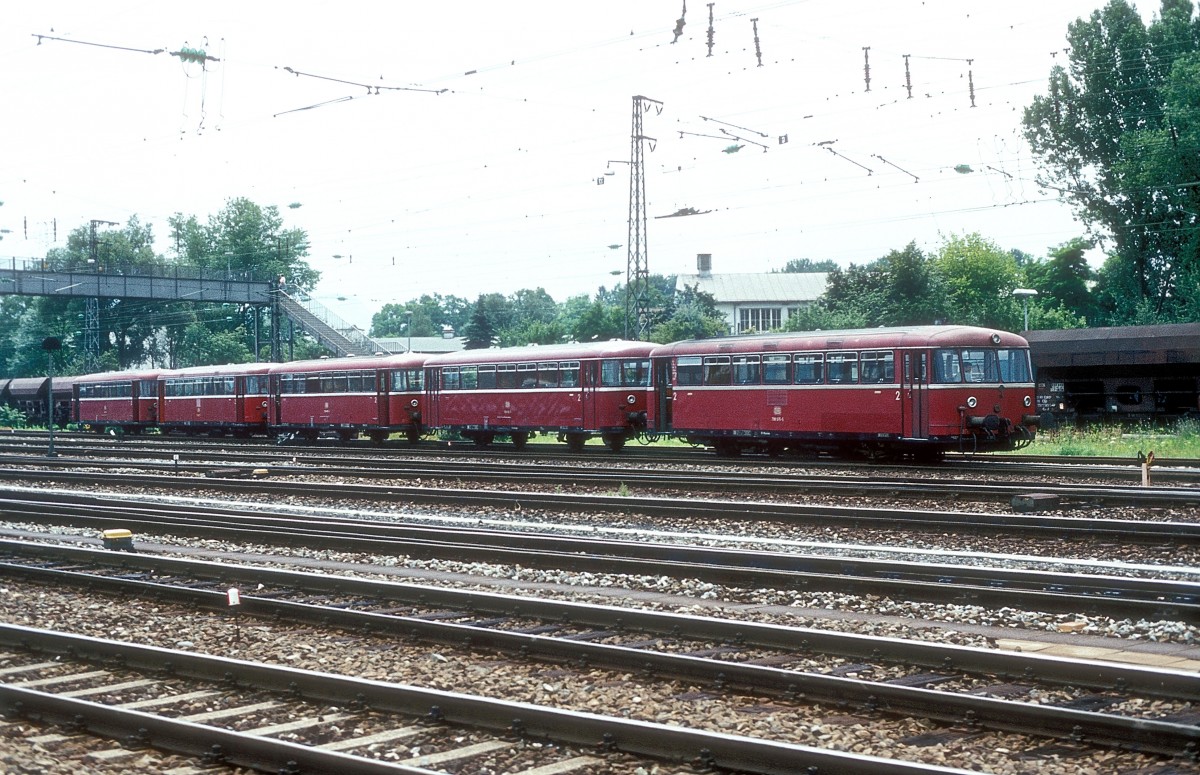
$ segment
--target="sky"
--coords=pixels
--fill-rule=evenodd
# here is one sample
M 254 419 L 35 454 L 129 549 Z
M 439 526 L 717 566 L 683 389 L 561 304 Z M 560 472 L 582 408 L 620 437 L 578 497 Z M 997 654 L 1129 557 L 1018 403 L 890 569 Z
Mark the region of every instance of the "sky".
M 623 282 L 628 265 L 634 97 L 641 96 L 646 224 L 644 256 L 651 274 L 694 273 L 697 254 L 711 253 L 714 272 L 768 272 L 799 258 L 863 265 L 912 243 L 933 251 L 949 236 L 978 232 L 1001 247 L 1039 256 L 1084 232 L 1069 207 L 1036 184 L 1037 166 L 1021 133 L 1021 114 L 1061 62 L 1068 23 L 1101 7 L 1101 0 L 720 0 L 710 4 L 677 0 L 549 0 L 319 3 L 306 0 L 190 3 L 48 0 L 7 6 L 0 34 L 0 238 L 0 259 L 40 257 L 92 218 L 125 224 L 133 216 L 154 229 L 158 251 L 169 257 L 167 218 L 179 212 L 205 221 L 236 197 L 278 207 L 287 227 L 308 232 L 310 265 L 323 274 L 313 298 L 364 330 L 381 306 L 436 293 L 467 298 L 541 287 L 558 301 Z M 217 61 L 185 62 L 169 52 L 198 48 Z M 1136 0 L 1148 22 L 1158 2 Z M 701 214 L 663 218 L 688 208 Z

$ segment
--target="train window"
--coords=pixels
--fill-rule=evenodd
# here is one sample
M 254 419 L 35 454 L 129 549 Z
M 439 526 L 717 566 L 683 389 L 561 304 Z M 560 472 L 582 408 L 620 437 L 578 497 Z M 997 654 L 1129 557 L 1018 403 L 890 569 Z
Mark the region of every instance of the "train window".
M 407 389 L 413 391 L 420 391 L 424 389 L 424 372 L 420 367 L 408 370 L 407 385 Z
M 702 359 L 698 356 L 683 356 L 676 359 L 676 385 L 683 386 L 700 385 L 702 382 Z
M 460 388 L 466 390 L 473 390 L 478 388 L 478 366 L 471 366 L 462 366 L 460 369 Z
M 223 379 L 224 387 L 224 395 L 235 395 L 235 381 L 234 377 L 227 377 Z
M 397 369 L 390 372 L 390 388 L 392 392 L 401 392 L 407 390 L 407 373 L 405 370 Z
M 620 361 L 616 360 L 603 360 L 601 363 L 601 385 L 606 386 L 620 386 L 621 382 L 620 371 Z
M 623 364 L 622 372 L 623 376 L 623 386 L 632 387 L 642 387 L 650 385 L 650 364 L 648 360 L 625 360 Z
M 497 386 L 502 389 L 512 389 L 518 387 L 519 383 L 515 364 L 501 364 L 497 366 Z
M 494 389 L 497 383 L 496 376 L 496 366 L 492 365 L 482 365 L 478 367 L 477 387 L 481 389 Z
M 447 367 L 442 369 L 442 386 L 444 390 L 458 390 L 460 387 L 459 372 L 459 367 Z
M 568 361 L 559 363 L 560 373 L 560 385 L 563 387 L 578 387 L 580 383 L 580 363 L 577 361 Z
M 537 364 L 538 384 L 539 387 L 557 387 L 559 382 L 559 367 L 556 361 L 551 363 L 541 363 Z
M 760 356 L 756 355 L 736 356 L 732 358 L 734 384 L 744 385 L 749 384 L 757 384 L 761 383 L 760 370 Z
M 528 363 L 517 364 L 517 382 L 520 388 L 526 388 L 535 387 L 537 383 L 536 372 L 536 365 Z
M 763 380 L 764 384 L 786 384 L 790 382 L 790 357 L 786 355 L 762 355 Z
M 934 354 L 934 382 L 942 384 L 954 384 L 963 382 L 962 371 L 958 352 L 953 350 L 937 350 Z
M 822 384 L 824 380 L 824 356 L 820 353 L 800 353 L 793 356 L 794 368 L 795 384 Z
M 140 395 L 149 397 L 157 395 L 157 380 L 139 380 L 139 391 Z
M 993 383 L 999 381 L 996 366 L 995 350 L 965 349 L 961 351 L 964 378 L 966 382 L 976 383 L 985 382 Z
M 709 356 L 704 358 L 703 364 L 705 385 L 730 385 L 732 374 L 730 356 Z
M 895 384 L 894 355 L 892 351 L 868 351 L 861 354 L 861 368 L 862 384 Z
M 1029 351 L 1025 349 L 998 349 L 996 353 L 1000 375 L 1000 381 L 1008 383 L 1019 382 L 1032 382 L 1031 370 L 1029 360 Z
M 832 384 L 849 384 L 858 382 L 858 354 L 854 352 L 834 352 L 827 355 L 826 359 L 828 375 L 828 381 Z
M 266 380 L 264 376 L 258 375 L 245 376 L 245 385 L 244 389 L 246 395 L 262 395 L 266 393 Z

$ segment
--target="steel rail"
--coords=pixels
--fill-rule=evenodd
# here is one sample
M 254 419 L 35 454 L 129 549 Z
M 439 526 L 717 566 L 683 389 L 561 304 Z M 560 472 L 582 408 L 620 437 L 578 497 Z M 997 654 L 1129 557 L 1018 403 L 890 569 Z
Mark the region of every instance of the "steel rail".
M 256 468 L 267 468 L 278 476 L 335 476 L 379 479 L 428 478 L 478 482 L 553 486 L 568 481 L 573 485 L 600 487 L 632 486 L 646 488 L 770 494 L 810 494 L 815 492 L 856 493 L 879 491 L 920 496 L 951 495 L 958 497 L 1007 500 L 1032 493 L 1054 494 L 1070 505 L 1125 505 L 1200 506 L 1200 492 L 1187 488 L 1049 484 L 1044 482 L 979 483 L 964 481 L 932 481 L 927 477 L 832 477 L 809 474 L 753 474 L 745 472 L 667 472 L 610 465 L 592 468 L 572 467 L 568 472 L 559 466 L 455 461 L 450 463 L 369 459 L 370 467 L 359 465 L 348 466 L 344 457 L 307 457 L 302 465 L 289 456 L 291 463 L 266 462 L 263 455 L 222 452 L 220 462 L 192 453 L 158 452 L 140 455 L 152 461 L 75 458 L 59 453 L 58 457 L 6 456 L 0 463 L 69 470 L 80 466 L 126 470 L 135 467 L 161 472 L 228 475 L 237 469 L 233 463 L 244 463 L 242 473 L 248 475 Z
M 631 512 L 670 518 L 789 522 L 795 524 L 884 529 L 954 530 L 958 532 L 1015 533 L 1022 536 L 1037 535 L 1114 539 L 1143 544 L 1159 544 L 1165 541 L 1194 541 L 1200 537 L 1200 523 L 1174 521 L 1124 520 L 1096 517 L 1066 517 L 1010 513 L 938 512 L 890 508 L 845 507 L 788 503 L 727 501 L 700 499 L 464 489 L 438 489 L 407 484 L 366 485 L 344 484 L 325 486 L 325 492 L 339 497 L 443 506 L 477 506 L 504 509 L 589 510 L 604 512 Z M 202 489 L 247 495 L 312 496 L 312 483 L 233 479 L 218 477 L 183 477 L 166 474 L 119 474 L 113 476 L 113 485 L 195 490 Z M 96 472 L 0 470 L 0 481 L 26 481 L 30 479 L 95 486 L 99 476 Z
M 644 651 L 616 645 L 586 643 L 534 634 L 507 632 L 463 625 L 246 596 L 242 597 L 242 614 L 271 616 L 281 620 L 313 622 L 325 627 L 340 626 L 384 636 L 412 637 L 467 648 L 498 649 L 530 658 L 626 671 L 636 671 L 705 686 L 717 691 L 747 690 L 856 710 L 922 718 L 1001 731 L 1090 742 L 1100 745 L 1178 756 L 1200 745 L 1200 729 L 1192 725 L 1056 707 L 820 674 L 804 673 L 745 663 L 719 661 L 682 654 Z M 138 589 L 189 602 L 203 601 L 206 608 L 219 609 L 225 600 L 223 591 L 188 590 L 152 582 L 136 582 L 112 578 L 94 580 L 96 586 L 113 590 L 124 588 Z M 68 571 L 61 573 L 34 573 L 48 579 L 85 575 Z
M 221 509 L 208 504 L 199 507 L 88 496 L 54 497 L 18 500 L 10 496 L 0 503 L 0 514 L 19 520 L 53 520 L 103 529 L 117 522 L 129 529 L 173 532 L 208 537 L 218 529 L 231 538 L 379 553 L 389 550 L 412 556 L 586 572 L 700 578 L 710 582 L 748 588 L 763 587 L 809 591 L 822 590 L 914 600 L 1006 607 L 1021 605 L 1030 610 L 1097 613 L 1116 617 L 1163 618 L 1200 622 L 1200 584 L 1190 582 L 839 557 L 777 553 L 685 545 L 603 540 L 527 532 L 513 532 L 347 519 L 310 518 L 242 509 Z
M 628 752 L 657 759 L 699 762 L 711 767 L 769 775 L 792 775 L 813 766 L 822 772 L 852 772 L 867 775 L 892 775 L 896 773 L 965 773 L 960 770 L 825 750 L 759 739 L 557 709 L 515 702 L 233 659 L 9 625 L 0 625 L 0 644 L 44 654 L 63 655 L 99 664 L 120 664 L 124 669 L 147 670 L 191 679 L 246 686 L 314 701 L 342 704 L 354 703 L 376 710 L 415 715 L 434 721 L 473 726 L 499 734 Z M 19 696 L 0 684 L 0 702 L 11 711 L 16 701 L 37 701 L 26 691 Z M 1148 730 L 1167 732 L 1162 722 L 1143 722 Z M 231 737 L 227 744 L 235 747 L 239 742 Z M 96 705 L 98 713 L 111 709 Z
M 925 667 L 1101 690 L 1122 690 L 1190 702 L 1200 702 L 1200 673 L 1099 661 L 1081 661 L 1045 655 L 761 623 L 450 588 L 164 556 L 117 553 L 86 548 L 0 539 L 0 555 L 98 566 L 157 575 L 165 573 L 208 580 L 221 587 L 292 589 L 313 593 L 350 596 L 445 610 L 465 611 L 480 617 L 520 617 L 624 633 L 635 631 L 681 639 L 705 639 L 747 646 L 807 653 L 829 652 L 848 657 L 899 662 Z M 223 598 L 192 587 L 179 588 L 166 582 L 99 576 L 72 568 L 61 570 L 0 561 L 0 573 L 57 579 L 115 592 L 142 584 L 169 599 L 192 603 L 207 599 L 213 608 L 228 608 Z M 476 625 L 455 625 L 454 634 L 442 637 L 436 622 L 405 618 L 424 637 L 436 637 L 441 642 L 462 643 L 461 627 L 494 632 Z M 523 635 L 497 631 L 484 643 L 518 652 L 529 643 Z M 321 609 L 320 619 L 366 630 L 352 610 Z M 248 613 L 256 613 L 258 605 L 267 605 L 262 613 L 275 616 L 274 597 L 244 595 Z M 776 693 L 788 683 L 777 680 L 765 688 Z M 565 655 L 574 661 L 591 644 L 577 643 L 581 651 Z

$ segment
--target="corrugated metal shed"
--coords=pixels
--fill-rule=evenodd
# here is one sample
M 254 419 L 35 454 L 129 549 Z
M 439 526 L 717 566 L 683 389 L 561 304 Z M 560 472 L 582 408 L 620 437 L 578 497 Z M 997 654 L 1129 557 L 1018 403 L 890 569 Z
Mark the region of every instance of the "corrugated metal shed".
M 720 303 L 761 303 L 814 302 L 826 291 L 827 273 L 725 273 L 721 274 L 682 274 L 677 276 L 676 293 L 681 292 L 686 287 L 696 286 L 700 291 L 710 294 Z

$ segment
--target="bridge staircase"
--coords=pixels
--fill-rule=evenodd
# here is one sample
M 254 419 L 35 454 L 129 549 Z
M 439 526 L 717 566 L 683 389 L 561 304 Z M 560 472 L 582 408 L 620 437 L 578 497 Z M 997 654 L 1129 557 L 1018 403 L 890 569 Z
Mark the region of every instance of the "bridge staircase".
M 371 338 L 359 328 L 348 323 L 312 299 L 302 300 L 281 290 L 276 291 L 280 311 L 296 325 L 338 356 L 366 356 L 389 352 L 383 345 Z

